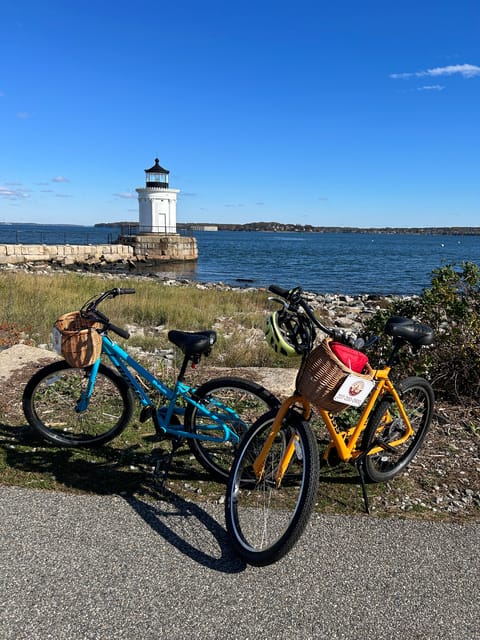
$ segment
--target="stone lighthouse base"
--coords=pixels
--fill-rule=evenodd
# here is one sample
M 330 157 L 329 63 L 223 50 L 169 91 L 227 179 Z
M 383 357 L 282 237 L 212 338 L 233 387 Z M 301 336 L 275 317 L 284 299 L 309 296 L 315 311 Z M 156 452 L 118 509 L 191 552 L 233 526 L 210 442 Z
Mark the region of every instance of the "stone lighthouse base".
M 133 236 L 120 236 L 118 240 L 119 244 L 129 245 L 133 247 L 134 255 L 141 259 L 146 258 L 150 261 L 166 262 L 189 261 L 193 261 L 198 259 L 198 253 L 197 242 L 195 238 L 188 236 L 182 236 L 178 234 L 161 234 L 153 232 L 151 233 L 144 233 Z

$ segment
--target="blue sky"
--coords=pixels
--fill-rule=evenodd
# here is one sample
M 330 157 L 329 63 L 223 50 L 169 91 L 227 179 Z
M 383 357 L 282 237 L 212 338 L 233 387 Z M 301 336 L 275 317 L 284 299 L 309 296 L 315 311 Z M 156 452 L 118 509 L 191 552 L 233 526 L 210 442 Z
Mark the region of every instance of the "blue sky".
M 480 72 L 480 7 L 477 1 L 379 1 L 251 0 L 237 1 L 54 0 L 3 0 L 0 10 L 0 221 L 93 224 L 99 221 L 138 220 L 137 188 L 145 185 L 145 171 L 157 156 L 170 173 L 170 186 L 179 189 L 177 221 L 235 222 L 274 221 L 331 226 L 479 226 Z

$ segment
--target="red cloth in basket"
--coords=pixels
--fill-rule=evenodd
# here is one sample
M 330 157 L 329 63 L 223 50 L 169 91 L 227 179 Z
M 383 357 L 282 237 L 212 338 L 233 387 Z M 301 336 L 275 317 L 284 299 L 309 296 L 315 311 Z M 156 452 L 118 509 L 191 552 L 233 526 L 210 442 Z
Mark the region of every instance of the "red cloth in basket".
M 331 350 L 340 361 L 348 368 L 357 373 L 361 373 L 368 362 L 368 357 L 363 353 L 350 347 L 338 342 L 331 342 L 329 346 Z

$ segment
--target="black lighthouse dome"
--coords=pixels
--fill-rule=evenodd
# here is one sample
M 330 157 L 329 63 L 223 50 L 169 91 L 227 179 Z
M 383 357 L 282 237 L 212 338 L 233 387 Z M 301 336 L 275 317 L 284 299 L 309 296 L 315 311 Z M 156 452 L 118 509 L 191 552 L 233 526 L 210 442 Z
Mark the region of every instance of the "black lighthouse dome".
M 169 186 L 168 179 L 169 171 L 166 169 L 160 166 L 158 158 L 155 158 L 155 164 L 150 168 L 145 170 L 146 178 L 146 187 L 149 188 L 150 187 L 163 188 L 167 189 Z

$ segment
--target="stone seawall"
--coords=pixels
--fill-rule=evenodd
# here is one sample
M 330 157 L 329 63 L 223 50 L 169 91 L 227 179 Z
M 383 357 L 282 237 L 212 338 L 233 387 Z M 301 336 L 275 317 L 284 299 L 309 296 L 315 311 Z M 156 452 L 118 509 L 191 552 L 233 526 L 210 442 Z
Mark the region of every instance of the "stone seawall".
M 1 244 L 0 249 L 0 264 L 23 264 L 31 262 L 38 262 L 53 263 L 67 266 L 79 263 L 98 262 L 116 263 L 134 258 L 134 247 L 127 245 L 72 245 L 68 244 L 62 245 L 41 245 Z
M 133 246 L 135 255 L 162 262 L 169 261 L 193 261 L 198 259 L 198 249 L 196 239 L 192 236 L 183 236 L 179 234 L 142 233 L 134 236 L 119 236 L 118 242 Z
M 56 265 L 65 266 L 92 264 L 111 264 L 142 261 L 166 262 L 191 261 L 198 259 L 197 239 L 176 234 L 163 235 L 159 234 L 145 234 L 137 236 L 119 237 L 118 244 L 86 245 L 60 244 L 56 245 L 22 244 L 0 244 L 0 265 L 10 264 L 15 265 L 30 263 L 48 263 Z

